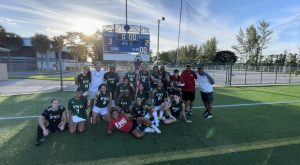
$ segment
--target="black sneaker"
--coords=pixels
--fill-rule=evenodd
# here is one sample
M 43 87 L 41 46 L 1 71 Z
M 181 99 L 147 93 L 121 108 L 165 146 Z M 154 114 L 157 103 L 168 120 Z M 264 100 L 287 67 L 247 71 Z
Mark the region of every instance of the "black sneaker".
M 187 113 L 188 116 L 192 116 L 192 111 L 190 109 Z
M 206 116 L 205 115 L 204 119 L 211 119 L 213 117 L 211 113 L 209 111 Z
M 209 112 L 207 111 L 206 110 L 203 114 L 204 119 L 205 118 Z
M 42 145 L 40 144 L 46 140 L 43 138 L 38 140 L 37 140 L 35 144 L 35 146 L 37 146 Z

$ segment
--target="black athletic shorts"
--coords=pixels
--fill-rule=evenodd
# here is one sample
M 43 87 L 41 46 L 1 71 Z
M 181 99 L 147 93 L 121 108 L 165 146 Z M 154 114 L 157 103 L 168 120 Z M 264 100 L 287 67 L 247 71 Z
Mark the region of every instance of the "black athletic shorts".
M 213 102 L 213 92 L 204 93 L 206 92 L 201 92 L 201 95 L 202 101 L 207 103 L 210 104 Z
M 194 101 L 195 99 L 195 92 L 182 91 L 182 99 L 185 101 Z
M 138 126 L 138 124 L 136 119 L 133 119 L 133 123 L 132 127 L 130 131 L 130 133 L 132 133 L 134 129 L 135 130 Z

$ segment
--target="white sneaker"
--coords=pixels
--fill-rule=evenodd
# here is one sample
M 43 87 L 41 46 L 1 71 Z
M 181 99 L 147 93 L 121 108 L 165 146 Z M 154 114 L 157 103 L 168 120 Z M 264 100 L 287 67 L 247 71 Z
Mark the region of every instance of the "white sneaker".
M 144 129 L 144 132 L 149 133 L 154 133 L 155 131 L 153 128 L 147 127 Z
M 152 125 L 152 129 L 153 128 L 155 132 L 160 134 L 161 132 L 162 131 L 158 129 L 156 125 Z
M 159 127 L 159 123 L 160 123 L 158 119 L 156 122 L 155 120 L 155 124 L 158 128 Z

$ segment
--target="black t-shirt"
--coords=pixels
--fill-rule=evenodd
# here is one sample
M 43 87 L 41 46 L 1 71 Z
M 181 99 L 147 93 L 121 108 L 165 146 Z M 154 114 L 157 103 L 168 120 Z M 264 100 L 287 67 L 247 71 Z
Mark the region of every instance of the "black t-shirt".
M 167 96 L 167 93 L 165 89 L 163 88 L 159 89 L 156 89 L 156 92 L 154 94 L 154 105 L 157 106 L 161 105 L 164 101 L 164 100 Z
M 148 110 L 149 109 L 144 109 L 143 106 L 145 105 L 141 104 L 143 105 L 138 105 L 135 103 L 131 108 L 130 112 L 132 116 L 136 118 L 139 117 L 143 117 L 147 114 Z
M 104 79 L 105 79 L 110 92 L 112 92 L 113 93 L 116 88 L 118 81 L 119 83 L 119 79 L 120 79 L 118 74 L 114 72 L 108 72 L 104 74 Z
M 65 107 L 61 106 L 59 106 L 57 111 L 53 111 L 50 105 L 47 109 L 45 109 L 41 115 L 42 116 L 49 122 L 49 126 L 54 127 L 58 126 L 61 121 L 63 113 L 64 113 L 65 109 Z
M 182 104 L 181 100 L 178 104 L 174 101 L 173 100 L 170 108 L 170 109 L 172 116 L 175 116 L 173 117 L 178 118 L 180 115 L 182 108 Z
M 120 96 L 122 97 L 119 97 L 117 104 L 118 107 L 119 105 L 120 109 L 121 107 L 124 112 L 125 110 L 125 113 L 129 113 L 129 111 L 128 111 L 130 107 L 132 104 L 132 99 L 128 96 L 129 97 L 124 96 Z

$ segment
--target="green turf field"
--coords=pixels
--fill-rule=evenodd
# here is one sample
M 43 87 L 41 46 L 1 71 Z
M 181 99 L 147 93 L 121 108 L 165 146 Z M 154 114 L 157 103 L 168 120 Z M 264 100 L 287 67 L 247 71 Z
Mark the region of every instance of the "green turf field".
M 96 126 L 89 126 L 85 133 L 72 135 L 67 132 L 51 134 L 41 146 L 35 148 L 34 143 L 36 134 L 37 118 L 0 120 L 0 164 L 101 164 L 208 164 L 237 165 L 299 165 L 300 159 L 300 86 L 274 86 L 270 87 L 245 87 L 215 88 L 215 105 L 222 105 L 214 109 L 214 119 L 206 120 L 202 118 L 202 109 L 197 107 L 194 111 L 191 124 L 180 122 L 174 125 L 160 126 L 163 134 L 147 134 L 144 138 L 137 140 L 128 134 L 117 132 L 110 136 L 106 134 L 106 125 L 103 121 Z M 63 105 L 67 106 L 67 100 L 72 97 L 73 92 L 38 94 L 0 97 L 0 118 L 6 117 L 35 116 L 39 115 L 48 104 L 50 99 L 54 97 L 60 98 Z M 196 107 L 202 106 L 198 95 L 195 103 Z M 258 104 L 260 103 L 273 103 L 271 104 Z M 236 105 L 234 106 L 224 106 L 225 105 Z

